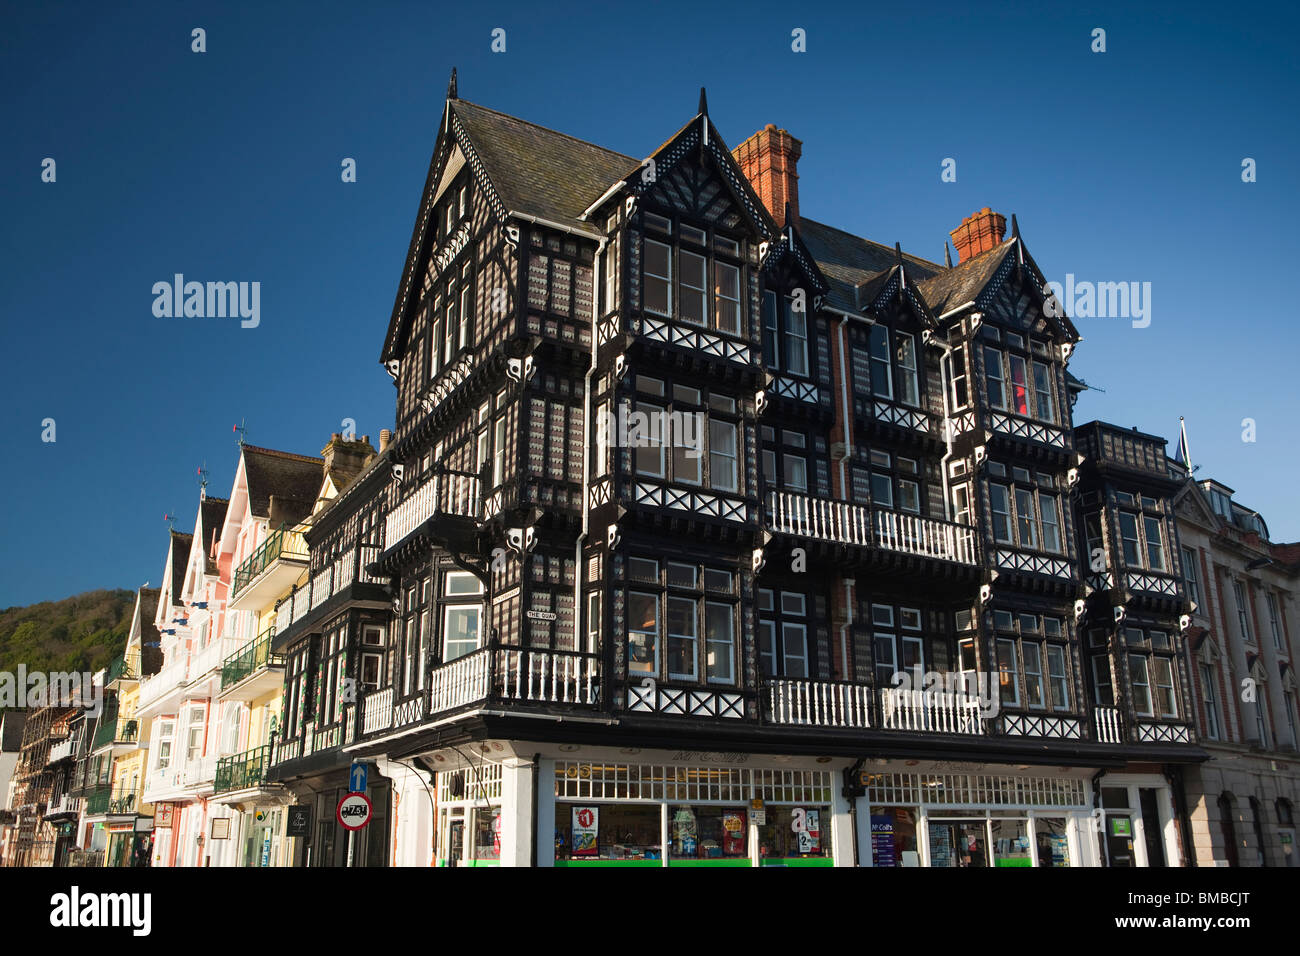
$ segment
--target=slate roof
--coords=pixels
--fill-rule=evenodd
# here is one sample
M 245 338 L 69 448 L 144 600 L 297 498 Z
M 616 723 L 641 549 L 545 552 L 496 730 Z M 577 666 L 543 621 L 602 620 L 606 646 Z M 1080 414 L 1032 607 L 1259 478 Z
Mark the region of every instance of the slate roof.
M 286 510 L 283 517 L 286 522 L 296 522 L 310 514 L 322 484 L 324 458 L 300 455 L 253 446 L 245 445 L 242 452 L 248 489 L 250 511 L 255 517 L 266 518 L 270 516 L 270 502 L 273 495 Z
M 170 534 L 171 550 L 171 593 L 167 596 L 170 605 L 175 606 L 180 604 L 180 594 L 184 585 L 186 568 L 194 535 L 171 530 Z
M 140 598 L 141 633 L 140 666 L 142 676 L 152 676 L 160 670 L 162 662 L 161 635 L 154 620 L 161 593 L 160 589 L 141 588 L 139 592 Z
M 858 312 L 871 300 L 897 263 L 896 249 L 851 234 L 808 218 L 801 215 L 797 228 L 800 236 L 830 285 L 826 298 L 827 305 L 845 312 Z M 908 277 L 914 282 L 944 272 L 943 266 L 904 252 L 903 259 Z
M 917 285 L 926 302 L 937 317 L 974 299 L 993 277 L 1014 246 L 1015 238 L 1008 238 L 999 245 L 949 269 L 943 269 L 933 277 L 919 281 Z
M 452 112 L 460 121 L 506 209 L 580 228 L 592 228 L 578 218 L 606 189 L 641 165 L 639 160 L 532 123 L 460 99 L 451 101 Z

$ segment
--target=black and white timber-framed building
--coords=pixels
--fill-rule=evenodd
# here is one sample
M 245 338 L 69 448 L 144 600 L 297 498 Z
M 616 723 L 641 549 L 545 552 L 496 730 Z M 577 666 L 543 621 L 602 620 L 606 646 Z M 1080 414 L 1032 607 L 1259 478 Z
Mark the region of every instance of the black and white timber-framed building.
M 371 764 L 372 828 L 353 862 L 435 865 L 1143 865 L 1191 863 L 1179 768 L 1205 758 L 1190 720 L 1181 631 L 1187 611 L 1163 440 L 1097 422 L 1075 427 L 1069 358 L 1081 335 L 1053 300 L 1018 228 L 986 208 L 952 231 L 959 262 L 941 265 L 799 215 L 796 139 L 771 125 L 731 151 L 714 128 L 702 93 L 698 113 L 645 160 L 626 156 L 459 99 L 453 77 L 381 357 L 397 388 L 395 431 L 374 464 L 319 517 L 309 538 L 314 564 L 356 549 L 370 579 L 275 636 L 286 654 L 285 738 L 275 751 L 275 777 L 334 798 L 354 761 Z M 324 798 L 298 861 L 341 862 L 345 855 Z

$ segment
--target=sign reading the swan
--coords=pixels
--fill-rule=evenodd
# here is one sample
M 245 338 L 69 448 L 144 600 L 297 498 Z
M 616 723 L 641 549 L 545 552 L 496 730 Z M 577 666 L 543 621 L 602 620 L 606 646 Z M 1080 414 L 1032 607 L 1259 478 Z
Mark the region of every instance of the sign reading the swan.
M 339 824 L 349 830 L 358 830 L 364 827 L 369 821 L 374 810 L 370 801 L 364 794 L 353 792 L 341 799 L 337 809 L 337 816 Z

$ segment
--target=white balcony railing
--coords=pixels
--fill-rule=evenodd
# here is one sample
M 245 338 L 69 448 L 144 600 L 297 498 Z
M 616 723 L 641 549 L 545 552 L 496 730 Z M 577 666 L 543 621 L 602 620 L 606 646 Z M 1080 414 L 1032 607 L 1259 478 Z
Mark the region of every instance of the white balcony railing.
M 431 674 L 430 713 L 434 714 L 458 708 L 486 698 L 488 693 L 491 656 L 490 649 L 484 648 L 436 668 Z
M 886 549 L 969 564 L 975 563 L 974 528 L 909 514 L 878 509 L 872 514 L 877 546 Z
M 869 508 L 847 502 L 784 492 L 770 492 L 767 497 L 767 519 L 770 527 L 777 533 L 829 540 L 848 545 L 879 548 L 969 564 L 975 563 L 975 528 L 895 511 Z
M 1097 732 L 1099 741 L 1109 743 L 1119 743 L 1123 742 L 1119 709 L 1111 707 L 1095 707 L 1094 712 Z
M 390 511 L 385 520 L 385 546 L 391 549 L 437 513 L 442 513 L 477 518 L 480 512 L 480 483 L 478 477 L 458 474 L 435 473 L 431 478 L 404 499 Z
M 52 763 L 71 757 L 74 751 L 76 743 L 76 738 L 70 735 L 67 739 L 55 743 L 50 746 L 48 761 Z
M 214 671 L 219 674 L 226 659 L 242 649 L 238 639 L 231 637 L 223 637 L 210 642 L 204 647 L 196 649 L 191 652 L 188 682 L 192 683 L 200 680 Z
M 597 658 L 593 655 L 528 648 L 500 648 L 495 686 L 503 699 L 549 703 L 596 704 L 598 692 L 596 666 Z
M 865 728 L 870 727 L 871 691 L 868 686 L 848 683 L 790 679 L 774 679 L 767 681 L 768 699 L 772 721 L 776 723 L 834 727 Z
M 956 693 L 895 688 L 880 689 L 882 724 L 887 729 L 956 734 L 981 734 L 985 733 L 979 698 Z
M 188 673 L 189 653 L 182 645 L 168 654 L 169 660 L 155 675 L 142 678 L 140 682 L 137 709 L 142 710 L 185 683 Z
M 392 727 L 394 689 L 390 687 L 366 695 L 363 702 L 362 733 L 367 734 Z

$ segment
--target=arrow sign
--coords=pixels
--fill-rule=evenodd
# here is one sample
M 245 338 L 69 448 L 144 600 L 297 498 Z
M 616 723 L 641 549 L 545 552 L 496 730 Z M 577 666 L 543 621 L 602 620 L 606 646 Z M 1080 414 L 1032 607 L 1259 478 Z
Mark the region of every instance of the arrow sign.
M 349 788 L 350 792 L 364 792 L 367 788 L 367 780 L 368 774 L 367 765 L 362 763 L 352 763 L 349 775 Z

